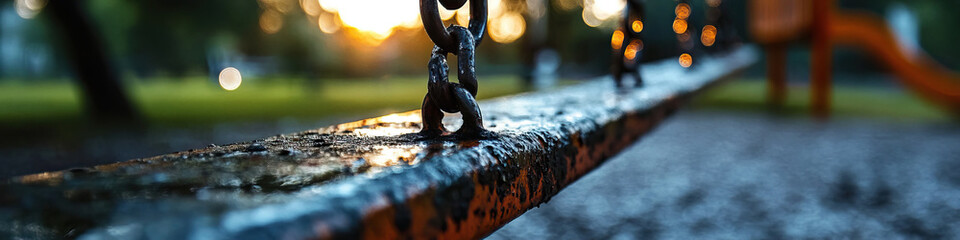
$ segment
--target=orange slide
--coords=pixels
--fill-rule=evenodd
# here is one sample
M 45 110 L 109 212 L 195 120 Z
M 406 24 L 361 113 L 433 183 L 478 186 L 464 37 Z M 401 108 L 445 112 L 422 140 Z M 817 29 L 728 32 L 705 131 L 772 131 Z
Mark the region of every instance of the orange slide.
M 785 46 L 796 41 L 810 41 L 811 45 L 811 104 L 815 115 L 828 115 L 830 102 L 830 79 L 832 46 L 839 44 L 860 48 L 866 53 L 874 56 L 896 75 L 903 84 L 928 99 L 956 113 L 960 113 L 960 75 L 943 67 L 919 50 L 909 50 L 899 43 L 890 27 L 880 17 L 867 13 L 844 11 L 838 10 L 834 0 L 751 0 L 749 6 L 751 15 L 749 24 L 754 40 L 764 45 L 767 52 L 768 92 L 772 105 L 781 105 L 786 94 L 785 73 Z
M 955 73 L 941 66 L 920 51 L 913 53 L 904 49 L 886 23 L 877 17 L 868 14 L 858 13 L 831 13 L 829 36 L 834 43 L 863 48 L 866 52 L 876 57 L 890 69 L 905 86 L 920 93 L 925 97 L 960 113 L 960 74 Z

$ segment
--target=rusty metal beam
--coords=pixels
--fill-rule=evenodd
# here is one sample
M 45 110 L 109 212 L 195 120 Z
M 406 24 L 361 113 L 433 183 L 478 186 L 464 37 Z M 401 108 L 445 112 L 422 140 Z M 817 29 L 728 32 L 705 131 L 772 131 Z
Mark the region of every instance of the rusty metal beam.
M 138 239 L 261 239 L 266 238 L 373 239 L 418 238 L 462 239 L 483 237 L 531 208 L 545 202 L 569 184 L 631 144 L 676 110 L 686 98 L 755 61 L 755 49 L 746 46 L 720 58 L 702 57 L 696 69 L 684 70 L 672 59 L 643 66 L 645 87 L 617 91 L 609 77 L 549 92 L 530 93 L 482 102 L 486 126 L 498 135 L 491 139 L 462 142 L 449 137 L 426 141 L 415 134 L 420 128 L 419 111 L 405 112 L 293 134 L 279 135 L 256 141 L 204 148 L 90 168 L 36 174 L 14 178 L 0 185 L 0 237 L 27 238 Z M 454 130 L 460 118 L 450 117 L 444 123 Z

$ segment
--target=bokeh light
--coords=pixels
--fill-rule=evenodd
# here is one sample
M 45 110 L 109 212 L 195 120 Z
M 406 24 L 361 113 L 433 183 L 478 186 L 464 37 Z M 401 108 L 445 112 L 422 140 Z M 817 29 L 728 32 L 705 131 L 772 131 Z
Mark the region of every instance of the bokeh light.
M 318 18 L 318 25 L 321 31 L 325 33 L 330 34 L 335 33 L 339 31 L 341 27 L 341 23 L 333 13 L 323 12 Z
M 456 10 L 456 21 L 458 25 L 464 26 L 468 26 L 470 17 L 470 6 L 469 1 L 460 8 Z M 488 12 L 488 18 L 489 18 L 493 17 Z M 444 8 L 442 7 L 437 7 L 440 8 Z
M 623 39 L 624 39 L 624 35 L 623 31 L 619 30 L 614 31 L 611 38 L 611 45 L 613 49 L 618 50 L 622 47 Z
M 550 2 L 560 10 L 565 11 L 571 11 L 578 8 L 582 6 L 582 1 L 576 0 L 553 0 Z
M 642 49 L 643 47 L 642 43 L 643 42 L 638 39 L 630 42 L 625 50 L 624 54 L 624 58 L 629 61 L 631 61 L 635 60 L 638 54 Z
M 597 27 L 608 20 L 616 19 L 615 17 L 619 16 L 626 4 L 626 0 L 585 0 L 583 3 L 583 7 L 582 18 L 585 24 L 591 27 Z
M 438 7 L 439 12 L 441 19 L 445 21 L 449 20 L 454 17 L 457 12 L 457 10 L 448 10 L 442 7 Z
M 522 36 L 525 30 L 525 22 L 523 18 L 519 13 L 513 12 L 505 13 L 498 17 L 490 19 L 488 32 L 491 39 L 496 42 L 501 43 L 510 43 Z
M 686 32 L 688 27 L 687 22 L 686 20 L 680 19 L 675 19 L 672 26 L 674 32 L 678 34 L 680 34 Z
M 32 19 L 46 6 L 47 2 L 46 0 L 15 0 L 14 5 L 16 12 L 21 18 L 26 19 Z
M 711 46 L 715 43 L 715 39 L 717 34 L 717 28 L 711 25 L 707 25 L 703 27 L 701 35 L 701 43 L 705 46 Z
M 321 14 L 322 10 L 319 4 L 319 0 L 300 0 L 300 5 L 304 12 L 309 15 L 312 16 L 317 16 Z
M 317 11 L 317 24 L 321 31 L 327 34 L 341 32 L 363 44 L 370 45 L 378 45 L 398 31 L 403 30 L 415 30 L 422 31 L 422 24 L 419 13 L 419 1 L 415 0 L 317 0 L 315 5 L 302 2 L 311 0 L 301 0 L 301 6 L 304 12 L 312 16 L 312 12 Z M 493 41 L 499 43 L 511 43 L 522 37 L 526 30 L 526 21 L 522 13 L 525 9 L 508 6 L 501 0 L 488 0 L 488 23 L 487 31 Z M 457 25 L 468 26 L 470 18 L 470 6 L 469 1 L 463 6 L 452 11 L 438 6 L 440 18 L 445 21 L 454 20 Z M 605 3 L 598 6 L 607 6 L 611 3 Z M 623 0 L 612 0 L 613 3 Z
M 680 55 L 678 61 L 681 66 L 685 68 L 687 68 L 691 66 L 693 62 L 692 57 L 691 55 L 687 53 L 684 53 Z
M 631 28 L 634 32 L 639 33 L 642 31 L 644 26 L 642 21 L 638 19 L 639 20 L 634 20 L 631 25 Z
M 690 16 L 691 12 L 690 6 L 685 3 L 681 3 L 676 6 L 675 11 L 676 18 L 681 19 L 686 19 Z
M 262 13 L 259 19 L 259 25 L 261 29 L 264 33 L 271 34 L 278 32 L 283 26 L 283 15 L 277 11 L 267 10 Z
M 415 0 L 319 0 L 320 8 L 327 12 L 335 15 L 341 27 L 351 29 L 350 33 L 355 37 L 363 39 L 365 43 L 377 44 L 390 36 L 398 29 L 413 29 L 418 28 L 422 25 L 419 15 L 419 2 Z M 336 24 L 326 24 L 327 31 L 331 31 Z
M 711 7 L 718 7 L 721 3 L 723 1 L 719 0 L 706 0 L 706 3 Z
M 228 91 L 232 91 L 238 89 L 242 82 L 242 78 L 241 74 L 237 68 L 231 67 L 227 67 L 222 70 L 219 75 L 218 79 L 220 86 L 224 89 Z

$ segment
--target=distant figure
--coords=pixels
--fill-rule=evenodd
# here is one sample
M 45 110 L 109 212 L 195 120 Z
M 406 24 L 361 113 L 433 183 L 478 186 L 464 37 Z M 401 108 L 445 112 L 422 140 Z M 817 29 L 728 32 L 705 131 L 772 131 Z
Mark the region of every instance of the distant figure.
M 541 90 L 548 89 L 556 85 L 557 73 L 561 62 L 559 54 L 554 50 L 550 48 L 545 48 L 537 52 L 534 61 L 534 66 L 531 74 L 532 82 L 532 87 L 537 90 Z
M 643 86 L 643 82 L 640 72 L 640 60 L 642 56 L 643 44 L 641 32 L 644 26 L 644 11 L 643 0 L 628 0 L 624 9 L 623 20 L 620 28 L 614 32 L 611 41 L 613 51 L 612 68 L 612 74 L 617 87 L 623 87 L 623 74 L 629 72 L 634 78 L 634 87 L 639 87 Z

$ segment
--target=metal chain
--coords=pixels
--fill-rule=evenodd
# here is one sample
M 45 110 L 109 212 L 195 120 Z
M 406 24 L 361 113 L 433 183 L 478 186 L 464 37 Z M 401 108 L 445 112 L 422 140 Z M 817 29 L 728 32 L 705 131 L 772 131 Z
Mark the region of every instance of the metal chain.
M 478 84 L 475 71 L 475 49 L 480 42 L 485 28 L 487 15 L 486 0 L 473 0 L 470 4 L 471 19 L 468 27 L 453 25 L 445 28 L 437 8 L 437 0 L 421 0 L 421 16 L 424 27 L 428 35 L 435 44 L 428 65 L 428 92 L 424 98 L 421 109 L 423 127 L 420 134 L 432 137 L 439 136 L 448 131 L 442 125 L 443 112 L 453 113 L 460 112 L 463 118 L 463 124 L 456 134 L 460 138 L 477 138 L 489 132 L 483 128 L 481 112 L 475 98 L 478 88 Z M 458 83 L 449 83 L 447 55 L 451 53 L 458 56 Z M 439 0 L 446 9 L 452 10 L 463 6 L 467 0 Z

